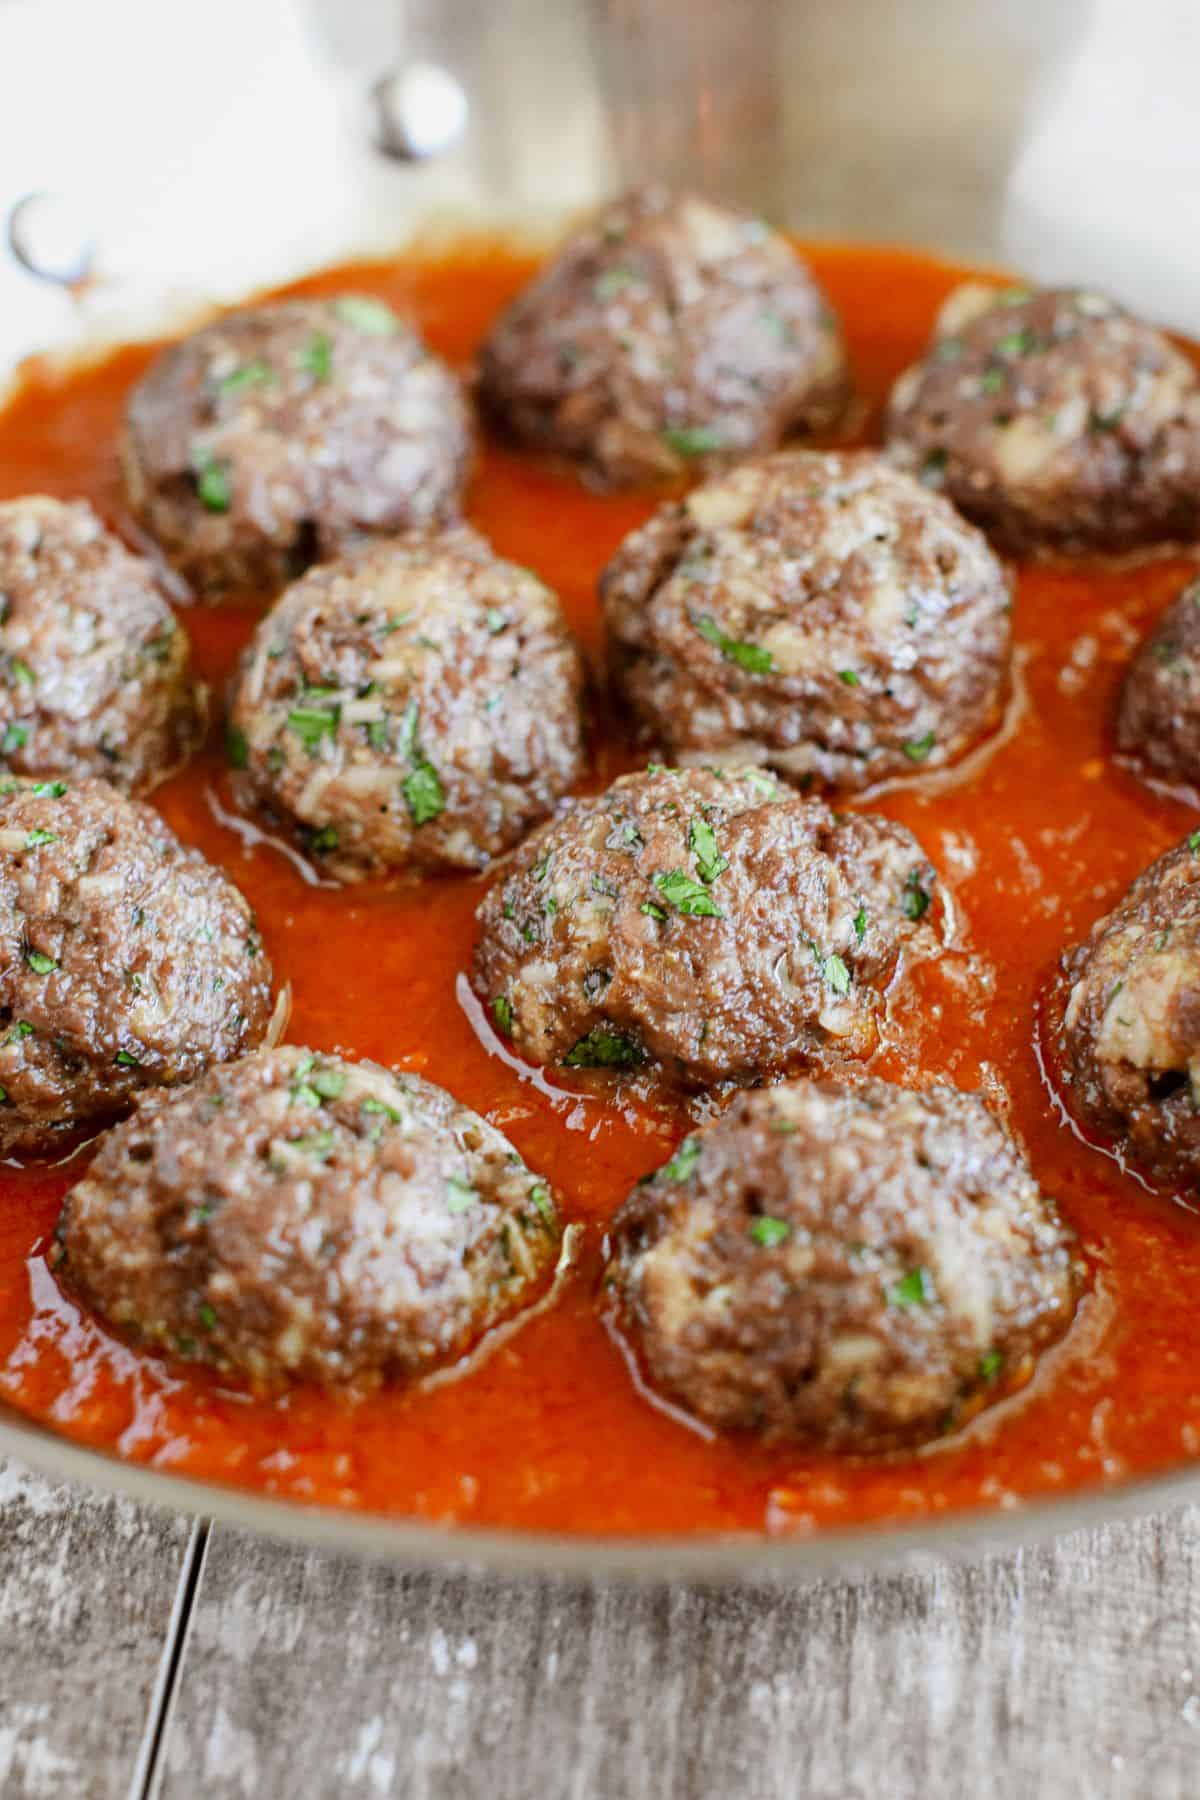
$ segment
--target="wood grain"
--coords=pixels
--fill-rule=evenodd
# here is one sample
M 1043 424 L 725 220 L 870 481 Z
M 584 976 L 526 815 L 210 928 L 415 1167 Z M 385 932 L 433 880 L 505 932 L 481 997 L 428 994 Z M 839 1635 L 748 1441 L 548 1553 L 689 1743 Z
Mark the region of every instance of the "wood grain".
M 0 1792 L 6 1800 L 45 1800 L 49 1796 L 104 1800 L 129 1793 L 136 1774 L 193 1526 L 189 1521 L 139 1509 L 130 1502 L 51 1483 L 10 1463 L 0 1463 Z
M 163 1800 L 404 1796 L 404 1800 L 675 1800 L 882 1800 L 976 1800 L 1193 1800 L 1200 1788 L 1200 1510 L 1073 1536 L 1047 1549 L 796 1591 L 605 1590 L 407 1574 L 214 1530 L 163 1758 Z

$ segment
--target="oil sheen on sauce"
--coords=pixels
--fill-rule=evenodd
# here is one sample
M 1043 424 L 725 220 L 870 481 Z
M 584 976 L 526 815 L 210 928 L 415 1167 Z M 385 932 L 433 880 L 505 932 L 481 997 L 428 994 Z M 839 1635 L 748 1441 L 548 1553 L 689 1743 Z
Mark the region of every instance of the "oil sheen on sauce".
M 1192 572 L 1177 556 L 1130 565 L 1023 568 L 1014 608 L 1020 695 L 1010 734 L 952 774 L 920 778 L 861 802 L 905 822 L 920 837 L 951 891 L 960 929 L 957 949 L 895 996 L 878 1072 L 900 1079 L 936 1074 L 1006 1105 L 1040 1181 L 1081 1236 L 1092 1278 L 1069 1339 L 1046 1357 L 1030 1385 L 920 1456 L 853 1461 L 701 1435 L 640 1394 L 595 1305 L 605 1223 L 634 1181 L 668 1155 L 688 1124 L 660 1106 L 556 1088 L 517 1066 L 472 1015 L 464 987 L 482 878 L 346 891 L 312 885 L 280 852 L 239 832 L 215 745 L 152 797 L 177 832 L 226 869 L 254 903 L 279 977 L 293 983 L 290 1040 L 417 1069 L 487 1115 L 558 1188 L 568 1218 L 583 1225 L 583 1251 L 559 1299 L 455 1381 L 353 1401 L 309 1390 L 252 1401 L 182 1363 L 168 1363 L 118 1342 L 60 1291 L 44 1260 L 62 1195 L 80 1168 L 0 1170 L 0 1397 L 72 1438 L 156 1467 L 296 1500 L 435 1520 L 607 1534 L 796 1531 L 994 1506 L 1160 1470 L 1200 1454 L 1200 1219 L 1181 1199 L 1152 1194 L 1064 1125 L 1038 1066 L 1034 1018 L 1061 949 L 1078 938 L 1147 863 L 1197 824 L 1187 805 L 1151 794 L 1112 761 L 1112 717 L 1122 671 L 1135 643 Z M 489 445 L 483 454 L 467 511 L 503 554 L 529 565 L 557 590 L 590 655 L 601 650 L 594 580 L 624 534 L 651 511 L 653 497 L 596 497 L 567 474 Z M 151 353 L 135 347 L 71 372 L 33 364 L 0 420 L 0 493 L 86 496 L 119 528 L 124 522 L 113 444 L 125 394 Z M 920 350 L 941 297 L 965 271 L 901 251 L 827 246 L 809 255 L 845 323 L 863 409 L 857 436 L 872 442 L 889 382 Z M 417 319 L 435 349 L 465 365 L 498 306 L 530 275 L 531 260 L 500 244 L 474 240 L 398 263 L 329 270 L 302 289 L 375 291 Z M 184 614 L 202 673 L 219 689 L 261 606 L 251 598 Z M 593 785 L 636 763 L 611 740 L 594 754 Z

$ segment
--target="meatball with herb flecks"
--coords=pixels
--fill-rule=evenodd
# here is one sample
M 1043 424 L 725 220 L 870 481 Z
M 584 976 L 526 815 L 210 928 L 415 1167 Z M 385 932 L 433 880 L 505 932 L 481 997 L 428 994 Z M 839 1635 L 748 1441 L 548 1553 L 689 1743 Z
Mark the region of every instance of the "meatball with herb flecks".
M 1200 386 L 1194 366 L 1161 332 L 1133 317 L 1103 295 L 1084 289 L 997 289 L 970 283 L 949 296 L 925 359 L 900 377 L 892 393 L 886 424 L 888 451 L 898 465 L 938 488 L 1004 548 L 1018 554 L 1044 548 L 1068 552 L 1113 551 L 1195 533 L 1200 517 Z
M 459 379 L 391 309 L 375 298 L 349 294 L 327 299 L 274 302 L 223 316 L 161 352 L 129 397 L 122 450 L 127 493 L 134 513 L 179 570 L 204 595 L 231 588 L 278 589 L 313 563 L 340 554 L 360 539 L 455 518 L 473 450 L 470 409 Z
M 1065 1333 L 1074 1313 L 1079 1276 L 1072 1235 L 1040 1192 L 1019 1150 L 977 1096 L 937 1085 L 919 1093 L 871 1079 L 860 1083 L 794 1082 L 745 1094 L 632 1192 L 614 1221 L 608 1289 L 652 1385 L 709 1425 L 841 1451 L 874 1451 L 921 1444 L 961 1425 L 987 1402 L 1030 1376 L 1037 1353 Z
M 185 761 L 201 735 L 202 692 L 192 678 L 188 637 L 176 621 L 149 562 L 133 554 L 105 528 L 89 505 L 37 495 L 0 503 L 0 773 L 70 777 L 97 776 L 128 792 L 145 793 Z
M 1123 686 L 1118 719 L 1118 746 L 1148 776 L 1165 782 L 1200 787 L 1200 582 L 1191 583 L 1160 619 L 1131 664 Z
M 263 1041 L 272 1015 L 271 972 L 249 905 L 232 883 L 196 850 L 185 849 L 151 807 L 125 798 L 101 781 L 24 780 L 0 778 L 0 1151 L 44 1154 L 123 1115 L 146 1087 L 184 1083 Z
M 214 1069 L 184 1092 L 146 1095 L 131 1118 L 106 1136 L 86 1175 L 67 1195 L 58 1229 L 58 1265 L 67 1282 L 109 1323 L 164 1351 L 192 1358 L 261 1390 L 303 1381 L 338 1387 L 413 1378 L 456 1360 L 489 1329 L 517 1313 L 549 1285 L 563 1236 L 552 1192 L 499 1132 L 430 1081 L 375 1065 L 285 1046 Z
M 1121 1153 L 1155 1179 L 1193 1189 L 1200 1185 L 1200 835 L 1199 831 L 1152 863 L 1132 884 L 1120 902 L 1063 961 L 1069 990 L 1056 1032 L 1066 1103 L 1082 1124 L 1105 1135 Z
M 877 1045 L 884 995 L 905 958 L 935 953 L 934 871 L 906 828 L 867 814 L 834 815 L 824 804 L 799 797 L 759 770 L 653 769 L 617 780 L 604 794 L 579 800 L 522 846 L 482 903 L 472 982 L 496 1027 L 530 1061 L 569 1069 L 635 1070 L 647 1065 L 687 1086 L 754 1081 L 767 1072 L 862 1058 Z
M 786 239 L 755 217 L 652 186 L 629 194 L 607 206 L 569 241 L 501 316 L 481 350 L 481 396 L 490 414 L 520 443 L 569 457 L 599 486 L 622 487 L 689 473 L 775 446 L 790 433 L 828 429 L 843 412 L 850 385 L 838 325 L 804 263 Z
M 665 506 L 627 539 L 600 578 L 614 678 L 647 738 L 676 760 L 763 763 L 801 784 L 817 780 L 846 790 L 953 761 L 996 721 L 1005 687 L 1010 647 L 1010 584 L 985 539 L 947 503 L 869 452 L 817 454 L 797 450 L 742 464 Z
M 350 881 L 403 869 L 446 871 L 479 869 L 539 823 L 582 772 L 583 663 L 554 594 L 528 570 L 498 558 L 478 532 L 461 525 L 442 533 L 409 533 L 314 570 L 287 590 L 257 629 L 231 688 L 228 741 L 238 801 L 279 827 L 336 879 Z

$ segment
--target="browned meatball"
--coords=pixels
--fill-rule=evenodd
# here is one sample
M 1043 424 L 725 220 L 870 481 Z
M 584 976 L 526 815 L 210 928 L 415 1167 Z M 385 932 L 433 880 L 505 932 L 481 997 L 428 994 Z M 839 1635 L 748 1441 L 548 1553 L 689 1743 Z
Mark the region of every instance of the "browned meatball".
M 1122 692 L 1118 723 L 1118 745 L 1150 776 L 1170 782 L 1200 786 L 1200 584 L 1190 584 L 1158 622 L 1130 666 Z
M 620 779 L 604 794 L 581 800 L 526 842 L 482 904 L 472 980 L 497 1026 L 531 1062 L 628 1070 L 651 1062 L 688 1085 L 756 1080 L 764 1071 L 862 1057 L 876 1046 L 881 999 L 905 954 L 930 955 L 939 946 L 930 911 L 934 871 L 907 829 L 869 814 L 833 815 L 823 803 L 801 799 L 756 770 L 654 769 Z
M 500 317 L 482 348 L 480 368 L 481 394 L 491 413 L 518 441 L 573 458 L 593 481 L 606 487 L 636 485 L 774 447 L 790 432 L 823 430 L 837 422 L 850 386 L 838 326 L 809 271 L 788 242 L 757 219 L 690 196 L 647 187 L 611 203 L 571 239 Z
M 340 879 L 348 881 L 407 867 L 429 870 L 478 869 L 540 822 L 582 771 L 582 662 L 555 597 L 530 571 L 499 559 L 479 534 L 463 525 L 442 533 L 415 533 L 369 547 L 344 560 L 317 568 L 288 590 L 258 627 L 232 687 L 228 744 L 240 803 L 263 812 Z
M 197 1359 L 260 1389 L 296 1381 L 365 1385 L 382 1377 L 411 1378 L 456 1359 L 489 1328 L 530 1302 L 547 1283 L 560 1252 L 561 1233 L 550 1187 L 528 1169 L 506 1138 L 440 1088 L 417 1077 L 288 1046 L 215 1069 L 180 1094 L 157 1092 L 143 1098 L 134 1116 L 106 1136 L 85 1178 L 68 1193 L 58 1228 L 59 1260 L 70 1283 L 105 1319 L 159 1348 Z
M 1036 1352 L 1063 1334 L 1073 1317 L 1078 1276 L 1070 1233 L 1043 1196 L 1017 1148 L 977 1096 L 938 1086 L 917 1093 L 872 1079 L 858 1084 L 797 1082 L 741 1095 L 720 1120 L 685 1142 L 670 1162 L 632 1192 L 614 1222 L 609 1277 L 625 1323 L 653 1384 L 709 1424 L 851 1452 L 914 1445 L 953 1429 L 998 1392 L 1029 1375 Z
M 0 771 L 61 776 L 100 776 L 126 791 L 146 792 L 185 760 L 200 736 L 199 694 L 191 675 L 188 636 L 177 624 L 148 562 L 130 553 L 85 504 L 32 496 L 0 503 Z
M 200 592 L 216 593 L 233 586 L 276 588 L 367 534 L 389 533 L 455 516 L 471 458 L 471 421 L 466 397 L 456 377 L 391 310 L 376 300 L 349 294 L 336 298 L 272 303 L 220 318 L 160 353 L 129 398 L 122 458 L 130 505 L 176 566 Z
M 1010 645 L 1009 582 L 984 538 L 946 503 L 872 453 L 822 454 L 798 451 L 746 463 L 699 486 L 681 502 L 668 504 L 628 538 L 601 577 L 601 594 L 611 638 L 613 673 L 649 740 L 678 760 L 765 762 L 788 778 L 856 789 L 886 776 L 950 762 L 994 722 L 1004 690 Z
M 1067 551 L 1113 550 L 1195 532 L 1200 515 L 1200 390 L 1193 365 L 1159 332 L 1089 290 L 996 290 L 972 283 L 950 295 L 925 360 L 901 377 L 892 394 L 887 423 L 888 449 L 898 464 L 944 492 L 1001 545 L 1019 554 L 1046 546 Z
M 1200 836 L 1200 831 L 1158 859 L 1136 879 L 1119 905 L 1095 925 L 1087 940 L 1066 954 L 1063 965 L 1071 988 L 1057 1032 L 1068 1105 L 1080 1121 L 1115 1140 L 1117 1148 L 1153 1177 L 1193 1188 L 1200 1184 Z
M 201 853 L 183 847 L 155 811 L 98 781 L 30 780 L 0 779 L 0 1153 L 52 1151 L 62 1141 L 125 1114 L 142 1088 L 192 1081 L 208 1067 L 261 1043 L 271 1016 L 271 971 L 245 898 Z

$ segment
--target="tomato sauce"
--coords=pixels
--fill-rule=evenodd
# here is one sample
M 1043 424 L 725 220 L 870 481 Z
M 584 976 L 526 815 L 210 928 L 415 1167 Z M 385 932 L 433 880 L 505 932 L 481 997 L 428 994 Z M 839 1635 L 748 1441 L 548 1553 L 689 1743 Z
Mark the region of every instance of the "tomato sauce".
M 1068 1340 L 1045 1357 L 1030 1385 L 919 1456 L 854 1461 L 702 1435 L 643 1394 L 595 1306 L 605 1223 L 637 1177 L 663 1160 L 688 1126 L 665 1105 L 562 1089 L 522 1068 L 486 1029 L 464 988 L 482 879 L 342 890 L 313 885 L 277 850 L 238 829 L 216 744 L 152 797 L 180 835 L 226 869 L 254 903 L 279 977 L 293 986 L 291 1040 L 417 1069 L 486 1114 L 558 1188 L 567 1216 L 583 1226 L 583 1249 L 557 1301 L 453 1380 L 356 1401 L 307 1390 L 264 1402 L 227 1390 L 206 1373 L 128 1348 L 80 1310 L 50 1275 L 45 1256 L 61 1197 L 82 1167 L 0 1170 L 0 1398 L 75 1439 L 157 1467 L 299 1501 L 436 1520 L 595 1533 L 787 1532 L 1002 1504 L 1160 1470 L 1200 1454 L 1200 1218 L 1184 1198 L 1153 1194 L 1065 1124 L 1038 1061 L 1037 1010 L 1062 948 L 1078 938 L 1147 863 L 1197 824 L 1187 805 L 1151 793 L 1113 763 L 1111 724 L 1120 678 L 1133 646 L 1193 570 L 1177 556 L 1128 565 L 1022 568 L 1016 597 L 1017 693 L 1007 733 L 952 774 L 913 779 L 860 802 L 909 824 L 941 870 L 959 919 L 957 947 L 896 996 L 877 1071 L 903 1080 L 936 1074 L 1007 1103 L 1038 1177 L 1082 1238 L 1091 1282 Z M 601 649 L 594 579 L 625 533 L 649 513 L 652 498 L 590 495 L 568 474 L 488 445 L 471 492 L 468 512 L 503 554 L 530 565 L 557 590 L 590 655 Z M 34 362 L 0 418 L 0 493 L 86 496 L 120 529 L 125 521 L 113 445 L 125 395 L 152 352 L 136 346 L 74 371 Z M 939 300 L 965 271 L 900 251 L 828 246 L 809 254 L 844 322 L 864 410 L 855 434 L 873 442 L 888 384 L 922 347 Z M 532 271 L 529 257 L 481 239 L 403 261 L 327 271 L 300 289 L 374 291 L 416 317 L 435 349 L 465 364 L 495 311 Z M 202 674 L 220 685 L 257 614 L 251 601 L 185 611 Z M 596 753 L 593 782 L 606 781 L 635 760 L 611 739 Z

